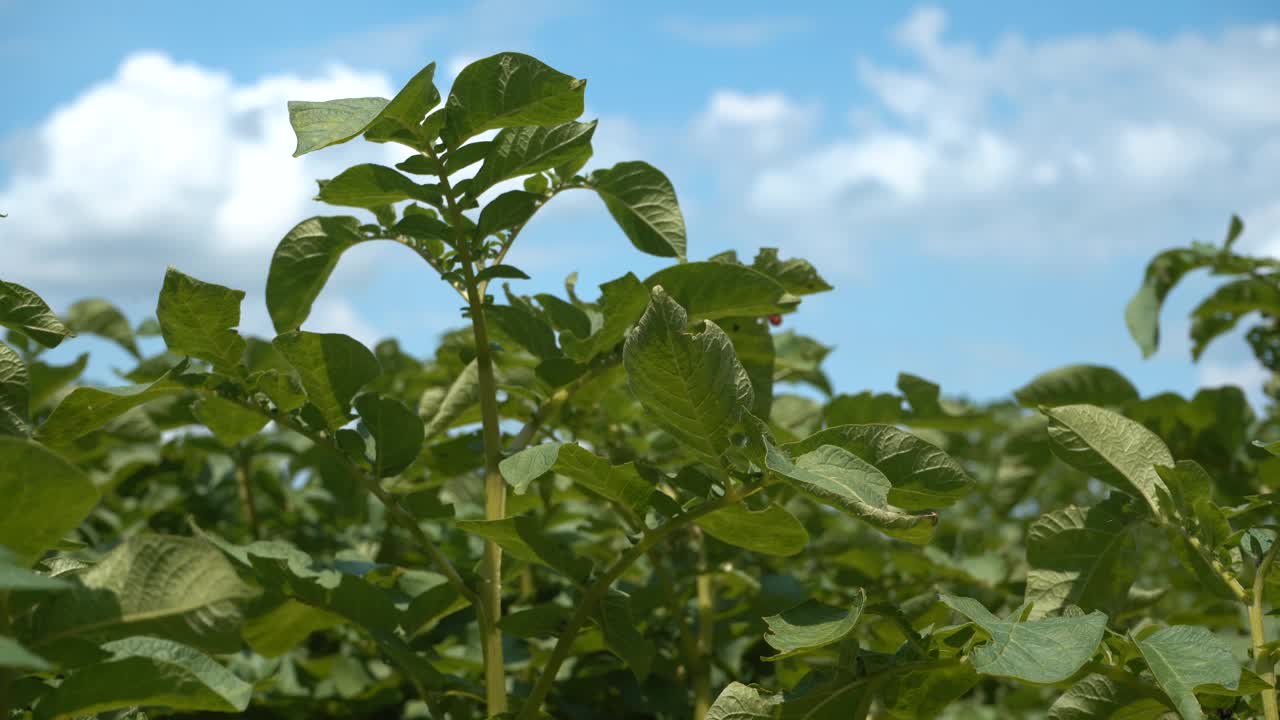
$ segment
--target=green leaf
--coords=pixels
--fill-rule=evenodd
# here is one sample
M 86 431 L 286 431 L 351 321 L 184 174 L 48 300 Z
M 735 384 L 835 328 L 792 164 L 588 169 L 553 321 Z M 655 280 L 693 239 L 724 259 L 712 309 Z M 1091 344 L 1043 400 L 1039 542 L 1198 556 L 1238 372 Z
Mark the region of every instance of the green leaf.
M 307 318 L 314 302 L 336 266 L 340 257 L 346 250 L 367 239 L 360 231 L 360 221 L 353 217 L 314 217 L 303 221 L 290 230 L 278 244 L 272 258 L 266 284 L 266 303 L 276 332 L 281 333 L 298 329 Z
M 23 566 L 13 552 L 0 544 L 0 591 L 57 592 L 69 589 L 73 586 L 67 581 L 32 571 Z
M 0 342 L 0 435 L 14 435 L 24 437 L 30 435 L 29 417 L 30 413 L 30 380 L 26 365 L 16 351 Z
M 640 633 L 631 608 L 631 599 L 627 594 L 611 589 L 597 607 L 593 618 L 600 627 L 607 647 L 631 669 L 638 681 L 643 682 L 649 676 L 656 653 L 656 647 Z
M 588 187 L 596 191 L 619 226 L 638 250 L 655 256 L 685 259 L 687 243 L 685 224 L 672 184 L 661 171 L 643 161 L 620 162 L 611 168 L 594 171 L 588 181 Z
M 1070 506 L 1045 514 L 1029 527 L 1026 544 L 1027 564 L 1026 601 L 1033 604 L 1032 619 L 1073 604 L 1085 610 L 1100 610 L 1113 616 L 1124 610 L 1130 588 L 1136 579 L 1138 566 L 1132 561 L 1137 552 L 1132 527 L 1138 518 L 1124 509 L 1126 496 L 1116 495 L 1110 500 L 1088 508 Z
M 776 713 L 782 698 L 776 695 L 763 693 L 758 689 L 735 681 L 730 683 L 720 694 L 707 712 L 705 720 L 764 720 L 777 717 Z
M 973 667 L 982 674 L 1017 679 L 1027 682 L 1045 684 L 1061 682 L 1075 674 L 1093 655 L 1101 643 L 1108 616 L 1096 611 L 1083 616 L 1046 618 L 1024 622 L 1025 605 L 1015 610 L 1007 619 L 1001 620 L 989 612 L 977 600 L 941 594 L 940 600 L 954 611 L 968 618 L 990 636 L 990 642 L 975 648 L 972 653 Z
M 419 200 L 430 203 L 437 202 L 440 193 L 427 186 L 420 185 L 390 167 L 374 164 L 360 164 L 347 169 L 334 178 L 322 184 L 317 199 L 328 204 L 349 207 L 373 208 L 406 200 Z
M 232 447 L 261 430 L 270 419 L 262 412 L 250 409 L 238 403 L 216 396 L 204 396 L 197 399 L 190 408 L 194 417 L 211 430 L 216 438 L 225 446 Z
M 424 132 L 424 120 L 429 112 L 440 103 L 440 95 L 433 81 L 436 63 L 430 63 L 416 74 L 393 99 L 382 108 L 380 112 L 365 128 L 365 139 L 375 142 L 397 141 L 414 147 L 430 143 L 436 133 Z
M 377 118 L 390 102 L 383 98 L 369 97 L 332 100 L 323 102 L 289 101 L 288 106 L 290 121 L 297 139 L 297 145 L 292 157 L 297 157 L 328 146 L 343 143 L 360 134 Z
M 1173 504 L 1169 511 L 1181 519 L 1181 525 L 1198 538 L 1209 548 L 1213 549 L 1223 544 L 1233 532 L 1223 511 L 1212 500 L 1214 482 L 1204 468 L 1194 461 L 1182 460 L 1172 467 L 1156 466 L 1156 471 L 1168 489 Z
M 474 62 L 465 67 L 455 79 L 446 104 L 447 112 L 444 135 L 449 146 L 456 147 L 469 138 L 486 130 L 530 125 L 549 126 L 572 121 L 582 114 L 586 81 L 573 78 L 557 71 L 534 58 L 520 53 L 504 52 Z
M 841 641 L 853 631 L 862 613 L 866 600 L 866 593 L 860 588 L 856 588 L 849 608 L 834 607 L 811 599 L 780 614 L 763 618 L 768 629 L 763 639 L 779 653 L 763 659 L 774 661 L 802 654 Z
M 277 657 L 288 652 L 315 632 L 327 629 L 346 622 L 343 617 L 292 599 L 285 599 L 267 612 L 246 621 L 243 631 L 244 640 L 255 652 L 268 658 Z
M 185 362 L 171 369 L 153 383 L 116 388 L 77 387 L 62 400 L 38 429 L 36 435 L 42 442 L 54 446 L 62 446 L 103 427 L 109 422 L 134 408 L 160 398 L 186 392 L 187 388 L 176 380 L 185 368 Z
M 198 280 L 171 268 L 167 270 L 157 307 L 157 316 L 165 342 L 172 352 L 208 361 L 220 372 L 231 374 L 240 363 L 246 349 L 246 341 L 233 329 L 240 324 L 240 308 L 245 292 Z
M 591 153 L 591 141 L 597 121 L 586 123 L 571 122 L 551 127 L 524 126 L 507 128 L 500 131 L 490 144 L 484 158 L 484 163 L 474 177 L 467 191 L 473 197 L 504 180 L 538 172 L 589 157 Z
M 544 196 L 520 190 L 511 190 L 500 195 L 492 200 L 482 209 L 476 225 L 475 238 L 481 240 L 499 232 L 519 230 L 527 223 L 546 200 Z
M 19 284 L 0 280 L 0 325 L 22 334 L 42 345 L 49 348 L 57 347 L 65 338 L 74 336 L 74 332 L 67 328 L 36 293 Z
M 349 421 L 349 408 L 352 400 L 360 389 L 380 374 L 380 366 L 374 355 L 362 344 L 344 334 L 324 334 L 296 331 L 276 336 L 273 344 L 298 373 L 309 400 L 319 411 L 330 430 L 335 430 Z
M 83 352 L 72 362 L 65 365 L 51 365 L 38 360 L 31 362 L 28 369 L 30 376 L 30 406 L 33 411 L 40 411 L 64 388 L 79 377 L 87 367 L 89 355 Z
M 804 550 L 810 538 L 803 524 L 782 506 L 772 504 L 761 510 L 752 510 L 738 503 L 697 518 L 696 523 L 709 535 L 723 542 L 761 554 L 786 557 L 795 555 Z
M 896 719 L 932 720 L 943 715 L 946 707 L 970 691 L 981 679 L 969 664 L 958 664 L 937 668 L 903 669 L 891 673 L 879 690 L 888 717 Z
M 113 341 L 136 358 L 141 358 L 134 331 L 127 318 L 116 306 L 104 299 L 86 299 L 75 302 L 66 312 L 66 324 L 75 334 L 92 334 Z
M 824 445 L 797 457 L 794 463 L 788 454 L 766 443 L 766 467 L 793 487 L 816 499 L 863 521 L 890 536 L 916 544 L 925 544 L 930 541 L 938 521 L 937 513 L 913 515 L 889 506 L 887 499 L 891 485 L 887 477 L 876 467 L 838 446 Z
M 505 633 L 520 638 L 554 637 L 560 633 L 570 620 L 574 609 L 552 603 L 547 603 L 511 613 L 503 617 L 498 623 Z
M 1132 683 L 1121 683 L 1102 675 L 1089 675 L 1077 682 L 1054 702 L 1048 711 L 1048 720 L 1094 720 L 1098 718 L 1109 718 L 1129 720 L 1164 720 L 1173 710 L 1159 698 L 1157 690 L 1138 683 L 1136 677 Z
M 686 313 L 661 287 L 654 287 L 649 307 L 628 337 L 624 348 L 623 359 L 631 390 L 657 424 L 683 444 L 690 452 L 713 466 L 719 466 L 721 454 L 729 448 L 729 433 L 753 400 L 753 392 L 742 365 L 738 362 L 728 336 L 714 323 L 706 321 L 693 333 L 687 332 L 688 320 Z
M 775 349 L 775 380 L 779 382 L 790 382 L 807 383 L 829 396 L 832 391 L 830 381 L 821 369 L 821 364 L 833 349 L 810 338 L 788 330 L 783 332 L 773 334 L 773 342 Z
M 518 268 L 509 265 L 500 264 L 488 266 L 475 275 L 477 283 L 490 281 L 494 279 L 530 279 L 526 273 Z
M 1135 494 L 1144 499 L 1156 516 L 1161 516 L 1161 496 L 1168 492 L 1155 469 L 1155 465 L 1172 466 L 1174 461 L 1168 449 L 1160 438 L 1140 424 L 1117 413 L 1090 405 L 1068 405 L 1054 408 L 1042 408 L 1041 412 L 1049 418 L 1049 434 L 1054 454 L 1071 466 L 1127 493 Z
M 307 398 L 299 380 L 292 372 L 282 372 L 275 369 L 269 369 L 252 378 L 257 388 L 269 398 L 279 412 L 287 413 L 302 407 L 305 403 Z
M 715 262 L 691 262 L 670 266 L 649 277 L 644 284 L 649 287 L 660 286 L 686 310 L 692 319 L 719 319 L 741 316 L 764 316 L 792 311 L 799 301 L 787 292 L 785 288 L 770 277 L 746 267 Z
M 628 330 L 642 315 L 649 302 L 649 293 L 634 274 L 629 273 L 600 286 L 601 296 L 598 306 L 603 319 L 601 326 L 591 336 L 582 336 L 571 333 L 561 333 L 560 342 L 566 355 L 579 362 L 586 362 L 598 355 L 612 349 L 625 338 Z
M 536 357 L 543 360 L 563 356 L 557 345 L 554 332 L 545 320 L 521 307 L 498 305 L 489 305 L 484 308 L 485 317 L 491 322 L 490 326 L 503 336 L 512 340 Z
M 1112 368 L 1092 365 L 1070 365 L 1041 374 L 1014 393 L 1018 402 L 1025 407 L 1089 404 L 1104 406 L 1118 406 L 1139 398 L 1138 392 L 1126 378 Z
M 63 680 L 56 692 L 49 695 L 38 706 L 35 717 L 41 720 L 76 717 L 136 706 L 161 707 L 182 711 L 242 712 L 246 709 L 253 693 L 253 687 L 207 656 L 189 647 L 159 638 L 135 637 L 104 644 L 103 649 L 111 654 L 111 660 L 82 668 Z
M 584 582 L 591 570 L 590 559 L 575 556 L 564 539 L 546 533 L 537 519 L 528 514 L 496 520 L 473 520 L 459 521 L 455 524 L 459 529 L 498 544 L 503 550 L 519 560 L 540 564 L 558 571 L 577 582 Z
M 1162 629 L 1135 641 L 1138 648 L 1159 685 L 1173 702 L 1183 720 L 1200 720 L 1203 716 L 1200 704 L 1195 697 L 1195 688 L 1204 685 L 1220 685 L 1228 689 L 1235 688 L 1240 682 L 1241 668 L 1227 645 L 1206 628 L 1182 625 Z
M 523 494 L 533 482 L 551 472 L 565 476 L 584 488 L 609 500 L 617 502 L 638 513 L 647 506 L 654 490 L 653 485 L 642 478 L 631 462 L 615 466 L 577 445 L 551 442 L 529 447 L 501 461 L 499 468 L 502 475 L 518 494 Z
M 10 668 L 22 670 L 43 671 L 52 670 L 54 666 L 47 660 L 33 653 L 18 642 L 12 638 L 0 635 L 0 668 Z
M 1159 315 L 1164 299 L 1186 273 L 1212 264 L 1217 255 L 1216 248 L 1196 246 L 1188 249 L 1173 249 L 1162 252 L 1150 261 L 1141 287 L 1126 307 L 1125 320 L 1131 335 L 1147 358 L 1154 353 L 1159 342 Z
M 393 398 L 370 393 L 356 398 L 355 406 L 364 424 L 375 441 L 374 473 L 376 477 L 392 477 L 407 468 L 418 456 L 422 449 L 424 433 L 423 424 L 418 415 L 398 400 Z
M 833 445 L 857 456 L 879 470 L 892 485 L 887 498 L 889 503 L 907 510 L 926 510 L 950 506 L 973 489 L 974 482 L 961 465 L 942 450 L 913 434 L 892 425 L 869 424 L 865 425 L 844 425 L 828 428 L 797 442 L 783 445 L 782 449 L 797 457 L 811 452 L 825 445 Z
M 1199 360 L 1207 346 L 1216 338 L 1232 330 L 1243 317 L 1253 312 L 1259 312 L 1266 316 L 1275 317 L 1280 314 L 1280 289 L 1271 280 L 1253 277 L 1247 277 L 1222 285 L 1191 311 L 1192 322 L 1190 332 L 1192 343 L 1192 360 Z
M 777 248 L 761 248 L 752 264 L 752 268 L 772 278 L 784 287 L 791 295 L 800 296 L 829 291 L 833 289 L 807 260 L 796 258 L 781 261 Z
M 38 444 L 22 439 L 0 437 L 0 497 L 5 499 L 0 505 L 0 544 L 13 552 L 17 564 L 28 567 L 47 549 L 57 544 L 63 536 L 76 528 L 97 504 L 99 493 L 93 484 L 79 469 Z
M 209 543 L 197 538 L 142 533 L 123 541 L 94 566 L 76 576 L 79 581 L 73 590 L 61 594 L 49 605 L 40 609 L 35 617 L 36 649 L 63 638 L 79 637 L 99 642 L 134 635 L 152 635 L 227 652 L 239 649 L 240 602 L 257 594 L 242 581 L 222 553 Z M 231 644 L 229 650 L 225 645 L 228 632 Z
M 765 322 L 758 318 L 749 317 L 725 318 L 720 325 L 730 338 L 737 357 L 745 369 L 754 392 L 754 401 L 750 409 L 753 415 L 763 418 L 769 417 L 772 407 L 774 391 L 773 383 L 775 362 L 775 352 L 772 334 Z
M 446 430 L 470 409 L 478 404 L 480 399 L 478 365 L 473 359 L 463 369 L 459 375 L 451 384 L 437 404 L 432 407 L 427 407 L 421 402 L 419 406 L 419 415 L 426 419 L 425 439 L 430 440 Z M 422 400 L 428 399 L 425 392 Z

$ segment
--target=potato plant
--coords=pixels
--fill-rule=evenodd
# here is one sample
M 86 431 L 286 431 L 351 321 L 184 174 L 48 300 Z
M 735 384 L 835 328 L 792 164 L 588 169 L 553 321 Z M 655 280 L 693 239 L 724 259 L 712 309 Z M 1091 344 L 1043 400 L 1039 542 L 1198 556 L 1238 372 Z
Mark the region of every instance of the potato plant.
M 778 326 L 811 294 L 833 290 L 812 264 L 765 247 L 749 262 L 730 252 L 692 263 L 675 191 L 664 173 L 640 160 L 587 171 L 596 122 L 580 122 L 586 82 L 509 51 L 469 64 L 442 99 L 429 64 L 394 97 L 290 102 L 298 156 L 359 138 L 405 149 L 396 167 L 362 163 L 319 183 L 318 201 L 360 213 L 306 218 L 281 239 L 267 273 L 266 298 L 275 338 L 239 333 L 242 292 L 168 268 L 153 317 L 135 325 L 106 300 L 82 300 L 58 316 L 30 288 L 0 282 L 0 506 L 0 717 L 60 718 L 229 713 L 265 718 L 693 718 L 697 720 L 901 718 L 1262 718 L 1277 720 L 1274 633 L 1267 619 L 1280 597 L 1275 561 L 1280 431 L 1233 387 L 1143 397 L 1114 369 L 1076 364 L 1037 376 L 1000 403 L 976 404 L 943 396 L 936 383 L 903 373 L 896 393 L 835 394 L 822 365 L 830 346 Z M 464 326 L 443 336 L 433 356 L 414 358 L 389 339 L 370 349 L 350 337 L 304 330 L 313 303 L 349 247 L 391 241 L 461 296 Z M 1253 312 L 1264 318 L 1247 336 L 1262 364 L 1280 369 L 1280 264 L 1233 251 L 1243 224 L 1234 219 L 1225 243 L 1170 250 L 1154 258 L 1125 318 L 1143 352 L 1156 349 L 1160 304 L 1185 273 L 1201 268 L 1232 278 L 1193 312 L 1195 353 Z M 588 294 L 567 280 L 563 294 L 518 294 L 525 272 L 505 262 L 524 227 L 561 192 L 595 192 L 635 250 L 672 261 L 647 279 L 628 272 Z M 60 366 L 42 354 L 79 334 L 103 336 L 138 360 L 116 389 L 77 383 L 88 357 Z

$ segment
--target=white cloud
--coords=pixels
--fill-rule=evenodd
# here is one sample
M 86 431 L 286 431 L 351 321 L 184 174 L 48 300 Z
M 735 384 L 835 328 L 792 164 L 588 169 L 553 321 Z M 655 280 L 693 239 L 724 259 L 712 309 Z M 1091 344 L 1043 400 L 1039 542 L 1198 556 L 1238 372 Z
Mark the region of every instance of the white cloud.
M 714 92 L 707 107 L 695 121 L 695 137 L 701 144 L 717 146 L 739 156 L 744 148 L 754 155 L 761 156 L 771 155 L 808 136 L 811 132 L 819 116 L 819 108 L 815 105 L 798 105 L 779 92 L 749 94 L 726 89 Z
M 167 264 L 200 278 L 249 290 L 246 312 L 261 312 L 261 293 L 273 247 L 288 229 L 307 215 L 344 212 L 313 202 L 316 178 L 332 177 L 354 161 L 394 162 L 406 155 L 387 146 L 337 147 L 297 159 L 291 157 L 295 142 L 286 111 L 286 100 L 378 95 L 388 97 L 393 91 L 386 77 L 334 65 L 315 78 L 274 74 L 243 85 L 220 71 L 176 62 L 162 53 L 142 52 L 126 57 L 115 74 L 57 109 L 27 135 L 18 166 L 0 192 L 0 205 L 11 215 L 0 227 L 6 246 L 5 275 L 61 302 L 87 295 L 101 295 L 129 303 L 153 302 Z
M 927 7 L 909 16 L 892 36 L 910 59 L 900 67 L 859 59 L 856 80 L 870 97 L 848 108 L 849 129 L 815 141 L 810 133 L 794 131 L 806 105 L 779 93 L 749 95 L 718 89 L 691 135 L 703 141 L 709 128 L 738 133 L 740 145 L 770 149 L 751 164 L 724 163 L 721 173 L 733 196 L 750 198 L 739 229 L 756 237 L 776 237 L 781 231 L 825 265 L 848 257 L 876 238 L 909 243 L 938 255 L 1082 265 L 1109 257 L 1137 257 L 1218 228 L 1233 211 L 1246 218 L 1251 246 L 1280 248 L 1280 211 L 1274 199 L 1280 176 L 1280 25 L 1238 27 L 1215 34 L 1185 34 L 1161 40 L 1129 31 L 1032 41 L 1013 33 L 984 48 L 947 40 L 945 12 Z
M 662 30 L 691 44 L 720 48 L 754 48 L 770 44 L 783 36 L 804 32 L 813 28 L 813 22 L 808 18 L 784 16 L 719 19 L 695 18 L 683 16 L 666 18 L 661 23 Z

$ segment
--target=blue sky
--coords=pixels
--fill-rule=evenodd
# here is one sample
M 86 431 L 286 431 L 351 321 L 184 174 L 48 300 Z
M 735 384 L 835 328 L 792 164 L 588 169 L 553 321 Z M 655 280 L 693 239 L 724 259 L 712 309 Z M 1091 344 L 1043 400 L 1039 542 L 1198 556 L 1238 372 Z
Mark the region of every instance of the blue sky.
M 365 3 L 352 15 L 349 4 L 25 3 L 0 0 L 0 97 L 0 204 L 3 277 L 31 286 L 61 308 L 82 295 L 108 296 L 138 318 L 151 311 L 166 265 L 248 291 L 243 328 L 266 334 L 262 292 L 270 250 L 285 230 L 308 215 L 343 213 L 311 202 L 314 178 L 330 177 L 352 162 L 397 160 L 384 146 L 348 147 L 295 160 L 283 101 L 391 93 L 428 60 L 440 63 L 442 91 L 465 62 L 502 49 L 529 52 L 570 74 L 588 78 L 587 115 L 600 118 L 594 165 L 644 158 L 670 174 L 686 214 L 693 260 L 731 247 L 748 256 L 764 245 L 814 260 L 837 290 L 809 300 L 786 324 L 838 346 L 828 365 L 838 390 L 889 389 L 900 369 L 934 379 L 949 393 L 999 398 L 1041 371 L 1072 362 L 1108 363 L 1126 373 L 1147 393 L 1235 381 L 1256 389 L 1262 377 L 1238 335 L 1218 342 L 1197 367 L 1189 359 L 1185 313 L 1210 284 L 1201 279 L 1176 292 L 1166 311 L 1162 350 L 1146 362 L 1127 336 L 1121 315 L 1151 253 L 1195 239 L 1217 241 L 1234 211 L 1246 220 L 1245 249 L 1280 254 L 1280 12 L 1273 2 L 1047 3 L 607 3 L 490 1 L 468 4 Z M 400 248 L 367 246 L 352 251 L 319 301 L 308 329 L 349 332 L 367 342 L 392 334 L 417 353 L 428 352 L 438 331 L 459 323 L 457 297 L 425 276 Z M 564 196 L 527 230 L 511 259 L 535 275 L 520 292 L 559 288 L 566 273 L 578 269 L 583 293 L 631 268 L 641 274 L 662 264 L 633 250 L 592 197 Z M 65 357 L 88 348 L 104 358 L 97 368 L 126 365 L 125 358 L 86 338 L 59 352 Z

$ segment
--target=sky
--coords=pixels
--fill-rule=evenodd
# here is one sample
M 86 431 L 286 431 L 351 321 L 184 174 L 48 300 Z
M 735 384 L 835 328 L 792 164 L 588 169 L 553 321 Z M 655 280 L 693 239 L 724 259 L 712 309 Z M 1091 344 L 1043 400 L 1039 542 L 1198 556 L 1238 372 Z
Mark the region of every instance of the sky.
M 838 391 L 889 390 L 900 370 L 935 380 L 947 395 L 1000 399 L 1042 371 L 1070 363 L 1108 364 L 1124 373 L 1146 394 L 1234 383 L 1257 396 L 1264 378 L 1239 332 L 1216 342 L 1197 365 L 1190 359 L 1187 312 L 1214 284 L 1198 277 L 1176 290 L 1164 309 L 1161 350 L 1146 361 L 1126 332 L 1122 313 L 1153 253 L 1196 240 L 1219 242 L 1233 212 L 1244 218 L 1243 251 L 1280 255 L 1280 7 L 1273 0 L 1208 2 L 650 3 L 488 0 L 471 3 L 336 3 L 0 2 L 0 213 L 0 278 L 30 286 L 61 310 L 80 297 L 106 296 L 137 320 L 152 313 L 166 266 L 247 292 L 241 330 L 270 336 L 262 291 L 274 244 L 302 218 L 350 212 L 314 202 L 315 182 L 358 162 L 394 163 L 407 153 L 362 142 L 295 158 L 285 102 L 375 95 L 389 97 L 422 66 L 435 60 L 442 93 L 467 62 L 503 50 L 523 51 L 588 82 L 586 119 L 599 118 L 592 169 L 635 158 L 653 163 L 672 178 L 687 221 L 691 261 L 731 249 L 750 259 L 761 246 L 811 260 L 837 289 L 808 299 L 783 324 L 836 346 L 826 366 Z M 395 335 L 409 351 L 426 356 L 441 331 L 463 324 L 458 297 L 401 247 L 374 242 L 347 253 L 304 328 L 350 334 L 367 343 Z M 522 293 L 553 291 L 575 270 L 581 295 L 630 269 L 642 277 L 666 264 L 632 249 L 596 198 L 581 192 L 558 197 L 529 225 L 507 260 L 533 275 L 513 288 Z M 88 337 L 56 350 L 54 360 L 92 350 L 99 379 L 130 366 L 126 356 Z

